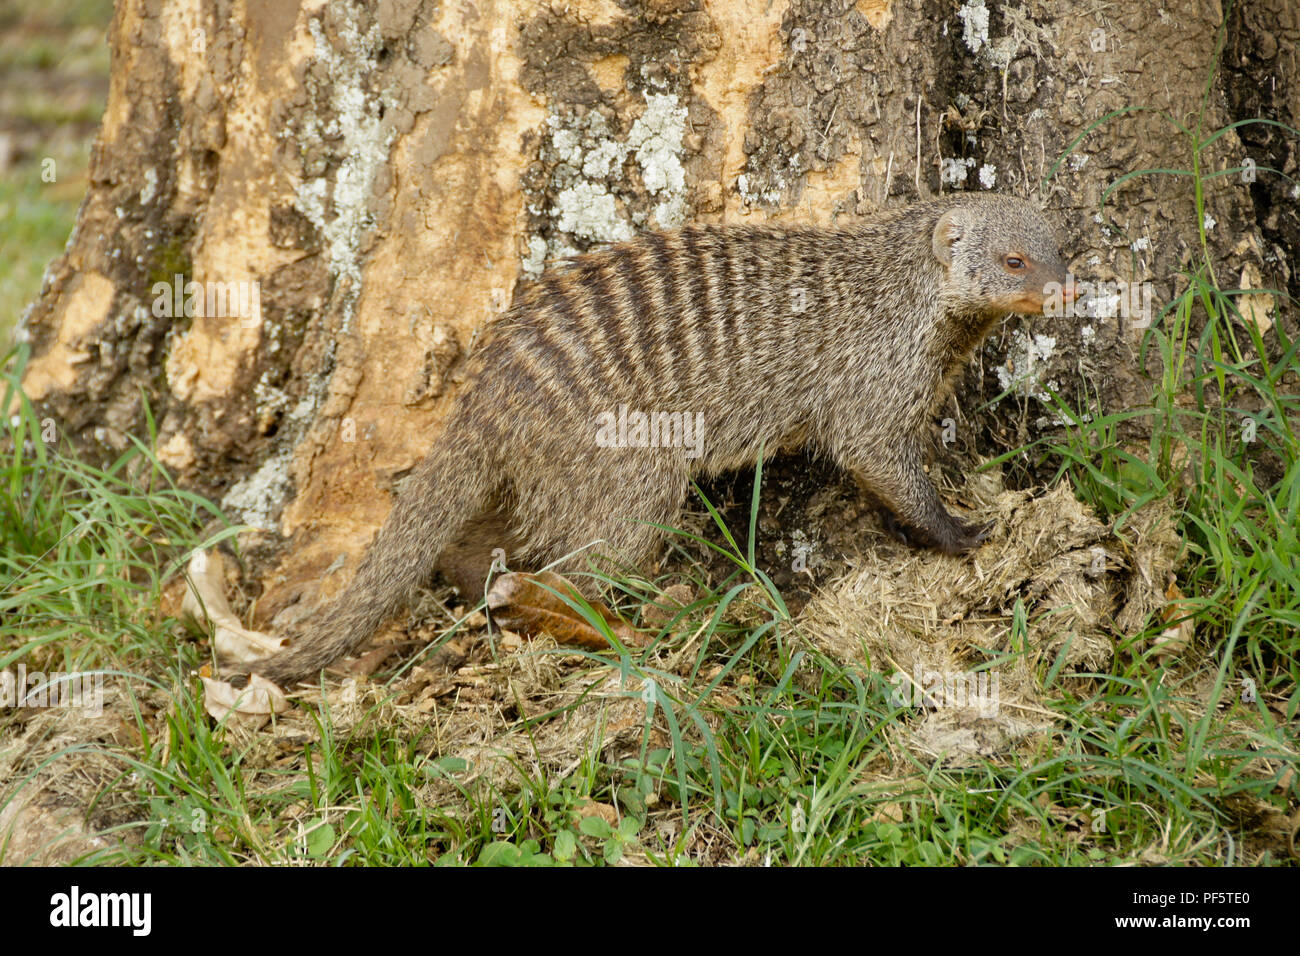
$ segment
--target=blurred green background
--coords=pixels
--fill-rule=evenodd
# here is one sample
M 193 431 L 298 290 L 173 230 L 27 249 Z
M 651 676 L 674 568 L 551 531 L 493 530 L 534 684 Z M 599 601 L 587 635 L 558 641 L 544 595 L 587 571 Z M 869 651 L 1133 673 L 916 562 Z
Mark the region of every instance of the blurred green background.
M 113 11 L 112 0 L 0 0 L 0 352 L 7 351 L 18 319 L 40 291 L 44 269 L 64 248 L 86 188 L 90 150 L 106 101 L 109 73 L 108 29 Z

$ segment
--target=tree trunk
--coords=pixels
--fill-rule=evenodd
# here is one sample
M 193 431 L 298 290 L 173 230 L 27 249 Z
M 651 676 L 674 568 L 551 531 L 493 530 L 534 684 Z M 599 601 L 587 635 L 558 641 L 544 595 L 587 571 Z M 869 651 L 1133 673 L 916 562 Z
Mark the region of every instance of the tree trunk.
M 262 623 L 290 604 L 336 591 L 340 556 L 350 566 L 388 510 L 396 481 L 425 453 L 458 389 L 477 334 L 551 258 L 684 220 L 829 223 L 948 190 L 991 188 L 1041 199 L 1056 218 L 1075 272 L 1084 278 L 1150 281 L 1163 302 L 1199 249 L 1193 193 L 1186 177 L 1151 175 L 1128 180 L 1099 208 L 1104 189 L 1135 168 L 1190 168 L 1189 144 L 1156 112 L 1125 112 L 1086 134 L 1059 168 L 1056 161 L 1092 123 L 1114 110 L 1140 105 L 1195 122 L 1224 10 L 1211 0 L 1099 5 L 1089 13 L 1070 0 L 996 4 L 909 0 L 750 2 L 746 0 L 585 0 L 551 8 L 526 0 L 395 0 L 376 4 L 121 0 L 111 30 L 113 81 L 76 230 L 23 327 L 34 353 L 25 378 L 30 394 L 83 450 L 112 450 L 143 429 L 145 396 L 158 423 L 157 452 L 182 482 L 215 497 L 231 517 L 263 529 L 251 552 L 266 592 L 257 609 Z M 1032 438 L 1053 417 L 1038 396 L 1044 381 L 1075 400 L 1122 408 L 1150 394 L 1135 361 L 1142 330 L 1119 318 L 1010 320 L 964 385 L 990 398 L 1012 382 L 1014 396 L 963 426 L 971 448 L 990 453 Z M 1203 119 L 1207 132 L 1253 114 L 1297 122 L 1297 13 L 1288 0 L 1262 0 L 1237 10 Z M 1216 269 L 1300 293 L 1291 269 L 1300 239 L 1291 187 L 1262 173 L 1253 187 L 1230 175 L 1208 183 L 1209 243 Z M 1259 162 L 1295 173 L 1295 143 L 1278 131 L 1251 131 Z M 1206 152 L 1207 170 L 1237 167 L 1249 151 L 1232 132 Z M 1040 379 L 1018 380 L 1029 364 Z

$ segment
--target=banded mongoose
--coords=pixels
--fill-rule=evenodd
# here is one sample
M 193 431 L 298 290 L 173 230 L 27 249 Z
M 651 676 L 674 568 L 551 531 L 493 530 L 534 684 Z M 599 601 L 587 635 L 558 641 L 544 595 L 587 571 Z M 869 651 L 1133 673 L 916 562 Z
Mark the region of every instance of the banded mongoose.
M 692 478 L 753 465 L 760 452 L 807 445 L 851 471 L 917 542 L 956 555 L 978 545 L 985 532 L 948 514 L 923 468 L 923 440 L 931 414 L 978 343 L 1001 316 L 1042 311 L 1049 283 L 1066 284 L 1066 272 L 1051 225 L 1031 203 L 998 194 L 957 194 L 889 211 L 843 229 L 689 225 L 674 233 L 651 233 L 587 255 L 531 284 L 476 352 L 471 377 L 424 460 L 413 471 L 353 579 L 337 600 L 307 618 L 293 647 L 246 667 L 283 686 L 311 675 L 358 646 L 440 568 L 467 597 L 481 593 L 495 547 L 505 550 L 512 568 L 538 566 L 600 541 L 598 549 L 636 563 L 648 560 L 683 506 Z M 629 409 L 665 423 L 700 424 L 693 445 L 636 430 L 628 448 L 610 440 L 609 423 Z

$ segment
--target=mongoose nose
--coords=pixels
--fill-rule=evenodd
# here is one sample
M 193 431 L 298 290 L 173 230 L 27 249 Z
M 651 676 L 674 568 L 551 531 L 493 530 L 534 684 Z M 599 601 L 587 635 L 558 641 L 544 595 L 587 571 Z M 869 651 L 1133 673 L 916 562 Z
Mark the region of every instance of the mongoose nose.
M 1062 289 L 1063 301 L 1067 303 L 1074 301 L 1077 296 L 1077 290 L 1073 281 L 1068 277 L 1061 283 Z

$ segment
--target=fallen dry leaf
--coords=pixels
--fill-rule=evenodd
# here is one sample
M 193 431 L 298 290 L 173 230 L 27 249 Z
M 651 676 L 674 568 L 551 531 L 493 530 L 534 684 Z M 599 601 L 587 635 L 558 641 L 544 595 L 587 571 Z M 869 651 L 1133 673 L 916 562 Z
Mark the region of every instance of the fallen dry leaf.
M 641 619 L 643 626 L 656 629 L 666 626 L 681 609 L 696 600 L 693 587 L 683 583 L 677 583 L 658 593 L 651 602 L 641 605 Z
M 256 674 L 251 675 L 246 686 L 242 688 L 236 688 L 230 683 L 199 674 L 205 689 L 204 704 L 206 712 L 219 721 L 230 715 L 239 722 L 256 727 L 261 726 L 274 713 L 280 713 L 288 709 L 289 705 L 284 693 L 278 686 Z
M 1287 767 L 1280 776 L 1275 786 L 1275 789 L 1285 793 L 1290 789 L 1295 777 L 1295 768 Z
M 562 594 L 581 600 L 581 595 L 572 583 L 557 573 L 546 571 L 535 574 L 511 572 L 496 577 L 485 601 L 497 626 L 531 638 L 546 632 L 560 643 L 601 650 L 610 646 L 603 632 L 594 627 L 558 595 Z M 642 646 L 642 640 L 630 625 L 618 617 L 603 603 L 592 601 L 591 606 L 607 623 L 623 645 Z
M 182 613 L 190 616 L 201 626 L 211 629 L 214 644 L 218 657 L 243 662 L 257 660 L 286 646 L 288 640 L 242 627 L 231 608 L 224 594 L 224 556 L 218 551 L 199 551 L 192 555 L 187 568 L 187 589 L 182 604 Z
M 1156 657 L 1173 657 L 1186 651 L 1194 633 L 1194 621 L 1189 617 L 1179 621 L 1174 620 L 1184 616 L 1187 612 L 1182 600 L 1184 596 L 1171 576 L 1164 598 L 1169 602 L 1161 613 L 1163 619 L 1168 625 L 1161 634 L 1152 639 L 1151 650 Z
M 890 823 L 903 823 L 908 818 L 900 803 L 890 802 L 879 805 L 871 815 L 871 819 L 877 822 Z
M 347 672 L 359 676 L 368 676 L 374 673 L 398 648 L 393 644 L 383 644 L 370 650 L 354 661 L 350 661 L 342 665 Z
M 580 818 L 599 817 L 612 826 L 617 826 L 620 818 L 619 812 L 613 805 L 594 801 L 588 798 L 585 802 L 579 805 L 577 811 Z

